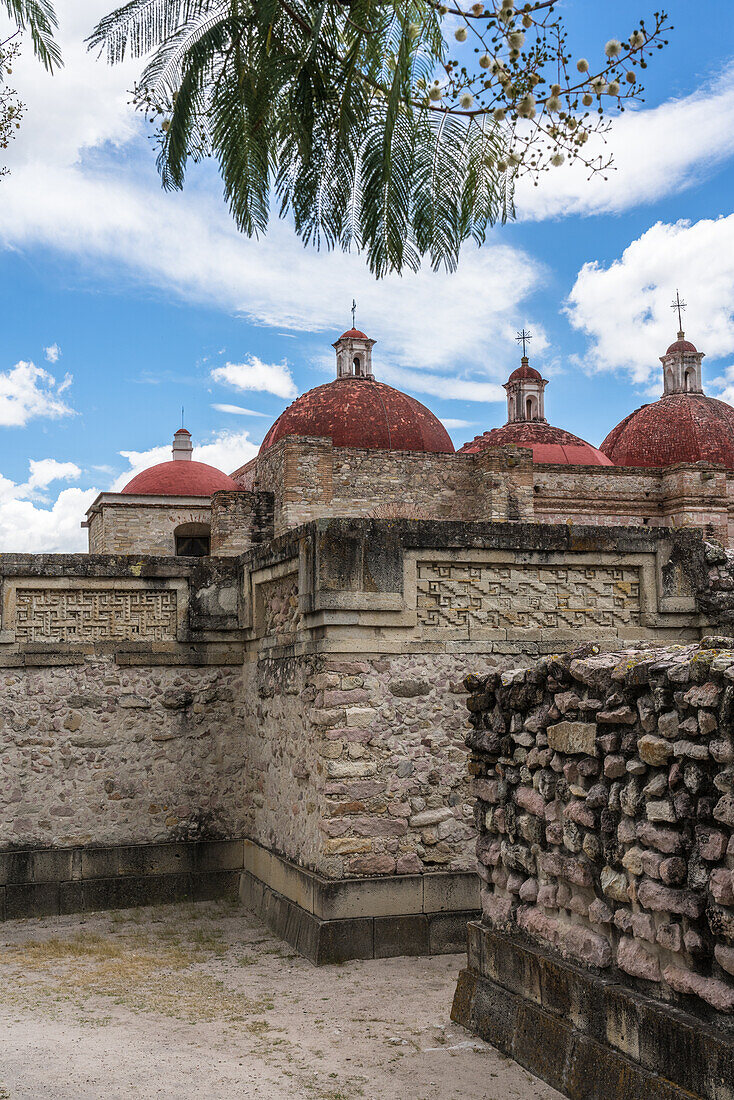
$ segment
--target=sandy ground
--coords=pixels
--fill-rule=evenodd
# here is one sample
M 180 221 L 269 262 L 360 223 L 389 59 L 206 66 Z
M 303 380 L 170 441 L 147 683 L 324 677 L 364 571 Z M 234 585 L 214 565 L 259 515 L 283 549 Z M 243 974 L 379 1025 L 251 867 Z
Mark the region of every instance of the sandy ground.
M 551 1100 L 561 1095 L 448 1020 L 461 955 L 369 961 L 315 968 L 272 935 L 249 913 L 226 903 L 142 909 L 44 920 L 8 922 L 0 927 L 0 1100 L 180 1100 L 227 1100 L 231 1097 L 396 1100 L 459 1100 Z

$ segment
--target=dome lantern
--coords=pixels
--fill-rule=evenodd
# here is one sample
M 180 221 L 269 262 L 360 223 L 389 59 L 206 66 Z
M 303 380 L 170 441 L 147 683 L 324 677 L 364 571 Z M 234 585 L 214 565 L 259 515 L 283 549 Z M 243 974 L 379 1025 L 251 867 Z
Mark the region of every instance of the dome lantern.
M 507 394 L 507 423 L 528 422 L 545 422 L 544 407 L 544 391 L 548 381 L 543 379 L 539 372 L 530 366 L 527 354 L 527 342 L 532 339 L 532 334 L 524 329 L 517 336 L 517 341 L 522 343 L 523 354 L 520 367 L 515 369 L 510 375 L 508 381 L 503 387 Z
M 336 352 L 336 375 L 338 379 L 344 378 L 373 379 L 372 362 L 372 348 L 376 341 L 369 338 L 359 330 L 353 328 L 345 332 L 333 345 Z
M 172 446 L 172 458 L 174 461 L 179 460 L 192 460 L 193 445 L 191 435 L 186 429 L 182 427 L 174 434 Z
M 660 359 L 663 366 L 664 397 L 672 394 L 691 393 L 703 394 L 702 381 L 702 360 L 705 354 L 698 352 L 693 344 L 685 339 L 685 333 L 680 329 L 677 339 Z

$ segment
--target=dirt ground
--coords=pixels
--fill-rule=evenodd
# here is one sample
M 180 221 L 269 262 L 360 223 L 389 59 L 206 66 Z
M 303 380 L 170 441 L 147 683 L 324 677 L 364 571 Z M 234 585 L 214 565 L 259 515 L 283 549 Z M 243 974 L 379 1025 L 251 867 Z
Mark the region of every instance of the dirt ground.
M 551 1100 L 561 1095 L 491 1048 L 449 1022 L 449 1010 L 462 955 L 355 962 L 317 969 L 268 932 L 250 913 L 226 903 L 143 909 L 41 920 L 9 922 L 0 927 L 0 1100 L 222 1100 L 234 1097 L 311 1100 L 459 1100 Z

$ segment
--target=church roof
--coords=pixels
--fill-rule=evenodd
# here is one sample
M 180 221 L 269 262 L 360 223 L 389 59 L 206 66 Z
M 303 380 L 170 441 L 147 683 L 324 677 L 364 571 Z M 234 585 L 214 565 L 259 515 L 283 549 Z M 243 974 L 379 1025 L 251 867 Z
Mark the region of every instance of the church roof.
M 479 452 L 491 446 L 513 445 L 532 448 L 534 463 L 611 466 L 612 462 L 605 454 L 582 439 L 563 429 L 539 421 L 516 421 L 487 431 L 462 447 L 458 453 L 470 454 Z
M 611 460 L 614 465 L 662 467 L 679 463 L 695 463 L 701 461 L 722 465 L 734 470 L 734 409 L 726 403 L 699 393 L 672 393 L 653 403 L 642 406 L 630 414 L 612 430 L 601 445 L 601 449 Z
M 510 375 L 508 379 L 508 383 L 520 380 L 542 381 L 542 377 L 540 373 L 524 361 L 520 367 L 516 368 Z
M 265 436 L 260 453 L 264 452 L 285 436 L 310 436 L 330 438 L 335 446 L 340 447 L 453 453 L 454 447 L 446 430 L 436 416 L 416 399 L 372 378 L 343 377 L 315 388 L 302 395 L 284 411 Z
M 239 490 L 240 486 L 223 472 L 207 464 L 191 460 L 187 461 L 171 460 L 153 466 L 137 474 L 122 490 L 122 494 L 137 495 L 208 497 L 218 490 Z

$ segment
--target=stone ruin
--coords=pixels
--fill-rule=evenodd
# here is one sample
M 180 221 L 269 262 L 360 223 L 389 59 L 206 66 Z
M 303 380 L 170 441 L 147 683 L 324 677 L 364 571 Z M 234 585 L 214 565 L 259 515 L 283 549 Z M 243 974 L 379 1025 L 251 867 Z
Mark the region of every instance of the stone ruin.
M 734 640 L 712 637 L 698 643 L 601 651 L 597 645 L 543 658 L 528 667 L 468 677 L 471 752 L 482 919 L 470 925 L 469 964 L 459 982 L 452 1017 L 479 1033 L 571 1097 L 637 1096 L 731 1098 L 734 1088 Z
M 230 556 L 196 558 L 158 554 L 4 555 L 0 561 L 0 729 L 0 914 L 6 919 L 212 897 L 239 899 L 313 962 L 458 951 L 470 927 L 470 964 L 459 985 L 455 1015 L 573 1096 L 639 1096 L 663 1071 L 663 1051 L 685 1042 L 705 1044 L 707 1080 L 725 1081 L 731 957 L 731 873 L 728 711 L 727 653 L 698 648 L 705 634 L 734 631 L 734 557 L 691 531 L 488 522 L 332 518 L 303 523 L 272 536 L 268 511 L 254 509 L 248 493 L 232 493 L 243 505 L 223 534 Z M 573 1074 L 584 1081 L 583 1050 L 595 1065 L 618 1056 L 634 1088 L 574 1093 Z M 466 742 L 466 670 L 477 676 L 470 682 L 475 792 L 470 792 Z M 245 521 L 261 535 L 238 553 L 235 543 Z M 573 678 L 580 668 L 597 669 L 598 685 Z M 697 1093 L 693 1095 L 730 1100 L 725 1086 Z M 474 869 L 477 827 L 482 879 Z

